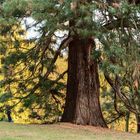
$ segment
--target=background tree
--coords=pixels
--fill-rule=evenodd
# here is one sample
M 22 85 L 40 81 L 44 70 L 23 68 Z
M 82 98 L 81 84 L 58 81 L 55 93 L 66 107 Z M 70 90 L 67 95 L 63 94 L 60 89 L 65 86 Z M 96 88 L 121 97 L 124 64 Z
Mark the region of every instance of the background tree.
M 132 17 L 135 20 L 136 24 L 135 28 L 127 21 L 129 24 L 124 25 L 126 22 L 117 28 L 116 27 L 105 36 L 104 35 L 104 39 L 102 39 L 104 46 L 104 51 L 105 55 L 103 61 L 104 61 L 101 65 L 106 68 L 105 69 L 105 76 L 107 80 L 112 87 L 115 93 L 124 104 L 128 110 L 136 114 L 136 118 L 138 118 L 139 111 L 138 107 L 139 105 L 137 101 L 139 100 L 139 95 L 137 91 L 138 91 L 139 85 L 138 81 L 139 73 L 139 59 L 140 61 L 139 54 L 139 19 L 136 15 Z M 119 9 L 119 15 L 118 19 L 126 21 L 124 20 L 129 17 L 131 19 L 133 14 L 135 13 L 139 13 L 139 8 L 135 6 L 131 7 L 130 6 L 126 4 L 127 5 L 123 5 L 122 9 L 121 9 Z M 138 127 L 138 133 L 139 131 L 139 124 Z M 122 10 L 122 16 L 120 11 L 121 11 Z

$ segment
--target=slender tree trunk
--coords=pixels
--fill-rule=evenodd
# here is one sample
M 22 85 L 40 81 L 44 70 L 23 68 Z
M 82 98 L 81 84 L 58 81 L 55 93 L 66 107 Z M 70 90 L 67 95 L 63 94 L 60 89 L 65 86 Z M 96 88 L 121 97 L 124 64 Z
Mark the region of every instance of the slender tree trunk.
M 136 117 L 137 121 L 137 133 L 140 133 L 140 116 L 138 116 Z
M 11 110 L 10 106 L 6 106 L 6 113 L 8 121 L 8 122 L 12 122 L 11 111 Z
M 103 118 L 100 106 L 99 99 L 99 85 L 98 68 L 96 60 L 93 59 L 91 55 L 91 49 L 92 51 L 94 46 L 95 48 L 94 41 L 91 39 L 85 39 L 75 38 L 69 45 L 68 66 L 68 74 L 67 89 L 67 93 L 65 106 L 64 111 L 62 118 L 63 123 L 64 122 L 71 122 L 76 124 L 87 125 L 91 125 L 98 126 L 107 127 L 107 126 Z
M 128 132 L 129 130 L 129 124 L 130 112 L 126 112 L 125 123 L 126 121 L 125 128 L 125 132 Z

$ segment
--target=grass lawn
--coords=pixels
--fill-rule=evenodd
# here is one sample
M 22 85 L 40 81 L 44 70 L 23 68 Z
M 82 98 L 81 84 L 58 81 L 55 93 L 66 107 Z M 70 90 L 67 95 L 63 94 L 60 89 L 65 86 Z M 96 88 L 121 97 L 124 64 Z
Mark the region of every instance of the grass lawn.
M 66 123 L 57 124 L 49 125 L 25 125 L 9 123 L 4 122 L 0 122 L 0 140 L 140 140 L 140 135 L 138 134 L 125 133 L 111 130 L 107 129 L 100 128 L 88 126 L 79 126 Z

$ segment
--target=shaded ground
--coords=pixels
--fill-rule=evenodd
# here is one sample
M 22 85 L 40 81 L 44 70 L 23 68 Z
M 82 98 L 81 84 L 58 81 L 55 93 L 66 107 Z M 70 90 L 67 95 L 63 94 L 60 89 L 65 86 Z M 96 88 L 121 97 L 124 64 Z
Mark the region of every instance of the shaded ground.
M 10 123 L 0 122 L 0 140 L 140 140 L 140 135 L 138 134 L 125 133 L 123 132 L 114 131 L 107 129 L 100 128 L 89 126 L 79 126 L 66 123 L 57 124 L 49 125 L 22 125 Z

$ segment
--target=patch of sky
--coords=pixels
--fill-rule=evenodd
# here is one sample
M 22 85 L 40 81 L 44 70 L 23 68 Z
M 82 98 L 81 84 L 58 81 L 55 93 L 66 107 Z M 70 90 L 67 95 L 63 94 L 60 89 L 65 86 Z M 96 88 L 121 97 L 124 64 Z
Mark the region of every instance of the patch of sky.
M 29 39 L 39 38 L 41 36 L 41 32 L 40 34 L 39 30 L 42 25 L 41 23 L 37 23 L 32 17 L 27 17 L 29 18 L 24 18 L 21 23 L 21 24 L 24 30 L 25 29 L 27 31 L 26 38 Z

